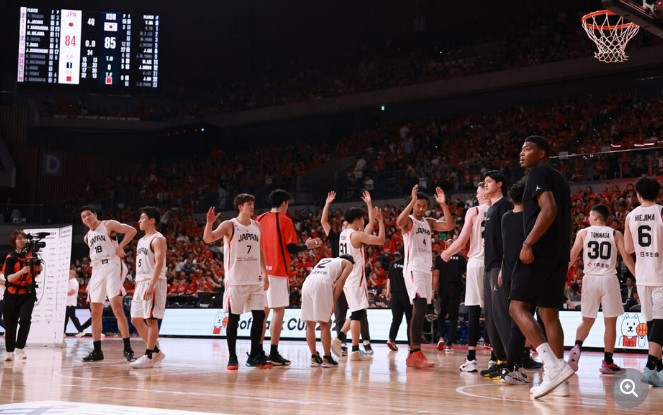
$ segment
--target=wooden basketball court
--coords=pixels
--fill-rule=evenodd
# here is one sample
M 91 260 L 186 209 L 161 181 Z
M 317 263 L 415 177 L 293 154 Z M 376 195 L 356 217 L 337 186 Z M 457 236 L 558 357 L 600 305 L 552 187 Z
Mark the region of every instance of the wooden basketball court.
M 601 353 L 583 353 L 578 374 L 570 379 L 571 398 L 546 396 L 536 401 L 530 399 L 529 386 L 507 386 L 472 373 L 461 373 L 458 368 L 464 361 L 465 349 L 447 353 L 425 348 L 426 356 L 437 365 L 431 369 L 406 368 L 407 347 L 401 344 L 399 352 L 392 352 L 383 344 L 374 344 L 375 355 L 371 361 L 349 362 L 343 357 L 338 368 L 310 368 L 310 353 L 304 341 L 283 341 L 280 347 L 281 354 L 292 360 L 292 366 L 262 370 L 244 367 L 245 357 L 250 345 L 248 340 L 238 340 L 239 372 L 227 372 L 227 349 L 225 340 L 161 338 L 160 345 L 168 357 L 158 368 L 137 370 L 130 368 L 122 356 L 121 339 L 107 339 L 102 343 L 106 361 L 85 364 L 80 361 L 92 348 L 91 339 L 76 339 L 69 337 L 63 349 L 39 348 L 26 349 L 28 360 L 5 362 L 0 373 L 0 413 L 55 414 L 66 402 L 123 406 L 103 409 L 75 408 L 65 413 L 133 413 L 130 407 L 154 408 L 141 413 L 182 413 L 186 411 L 231 414 L 292 414 L 296 413 L 337 414 L 399 413 L 464 414 L 532 413 L 537 414 L 610 414 L 624 411 L 606 393 L 611 377 L 598 372 L 602 357 Z M 659 412 L 663 389 L 652 389 L 645 403 L 628 411 L 632 414 Z M 624 367 L 642 369 L 646 355 L 617 354 L 614 362 Z M 6 404 L 32 403 L 32 411 L 41 405 L 52 409 L 32 412 L 13 409 Z M 489 352 L 479 351 L 478 359 L 482 368 L 487 364 Z M 535 384 L 540 382 L 541 371 L 528 371 Z M 141 342 L 133 339 L 132 344 L 137 353 L 141 353 Z

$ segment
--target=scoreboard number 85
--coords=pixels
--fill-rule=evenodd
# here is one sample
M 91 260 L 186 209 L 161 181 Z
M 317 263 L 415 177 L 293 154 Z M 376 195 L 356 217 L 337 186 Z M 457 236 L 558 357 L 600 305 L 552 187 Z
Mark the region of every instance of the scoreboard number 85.
M 116 42 L 115 37 L 105 37 L 104 42 L 104 48 L 107 49 L 115 49 L 116 47 Z

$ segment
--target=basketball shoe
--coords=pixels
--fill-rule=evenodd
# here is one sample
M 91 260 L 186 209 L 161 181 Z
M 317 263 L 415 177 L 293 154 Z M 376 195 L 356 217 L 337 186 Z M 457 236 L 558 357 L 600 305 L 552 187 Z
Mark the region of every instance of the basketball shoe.
M 410 353 L 406 360 L 406 366 L 411 367 L 418 367 L 422 368 L 431 367 L 435 366 L 435 363 L 428 360 L 422 352 L 423 351 L 419 350 L 418 351 Z
M 465 372 L 474 372 L 478 371 L 478 362 L 475 358 L 475 360 L 468 360 L 466 359 L 464 363 L 460 367 L 460 371 Z
M 138 369 L 147 368 L 151 368 L 153 367 L 155 363 L 154 358 L 150 359 L 147 355 L 143 355 L 133 363 L 130 363 L 130 367 Z
M 318 354 L 317 351 L 315 355 L 311 355 L 311 359 L 310 366 L 314 367 L 318 367 L 322 366 L 323 362 L 323 360 L 320 356 L 319 353 Z
M 578 371 L 578 365 L 579 359 L 581 355 L 581 350 L 580 346 L 577 344 L 571 349 L 568 361 L 568 365 L 576 372 Z

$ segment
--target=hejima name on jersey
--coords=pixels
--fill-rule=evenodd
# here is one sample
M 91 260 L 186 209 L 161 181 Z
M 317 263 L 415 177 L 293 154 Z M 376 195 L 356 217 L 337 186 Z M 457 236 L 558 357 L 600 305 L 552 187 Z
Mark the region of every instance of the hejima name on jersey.
M 637 221 L 651 221 L 655 220 L 655 215 L 653 214 L 637 214 L 634 219 Z

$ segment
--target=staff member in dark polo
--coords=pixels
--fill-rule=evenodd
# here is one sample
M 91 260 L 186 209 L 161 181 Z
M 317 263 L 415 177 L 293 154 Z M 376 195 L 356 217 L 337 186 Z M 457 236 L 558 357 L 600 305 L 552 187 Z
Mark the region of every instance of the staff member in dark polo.
M 5 259 L 2 271 L 6 279 L 6 288 L 4 296 L 4 309 L 6 354 L 4 360 L 9 361 L 15 359 L 27 359 L 23 350 L 26 344 L 31 324 L 31 317 L 36 299 L 34 291 L 34 278 L 27 263 L 29 256 L 22 252 L 28 240 L 26 235 L 23 231 L 17 230 L 10 234 L 9 243 L 14 249 Z M 34 268 L 37 275 L 43 267 L 39 266 Z M 19 323 L 18 335 L 17 330 Z
M 461 296 L 464 288 L 463 277 L 466 273 L 467 269 L 467 260 L 461 253 L 457 253 L 449 257 L 449 261 L 445 262 L 440 255 L 436 255 L 433 272 L 433 281 L 440 281 L 436 291 L 440 304 L 440 310 L 437 321 L 439 340 L 437 345 L 437 349 L 447 352 L 453 352 L 453 343 L 455 339 L 457 329 Z M 445 325 L 447 313 L 448 314 L 449 326 L 448 335 L 445 340 L 446 329 Z M 454 240 L 450 238 L 445 241 L 445 250 L 449 248 Z
M 403 246 L 396 254 L 396 259 L 391 265 L 388 273 L 387 288 L 387 300 L 390 301 L 390 305 L 392 312 L 392 321 L 389 334 L 389 339 L 386 345 L 393 351 L 399 350 L 395 342 L 403 317 L 404 312 L 406 317 L 408 341 L 410 334 L 410 325 L 413 308 L 410 303 L 404 281 L 403 272 L 404 263 L 403 254 Z

